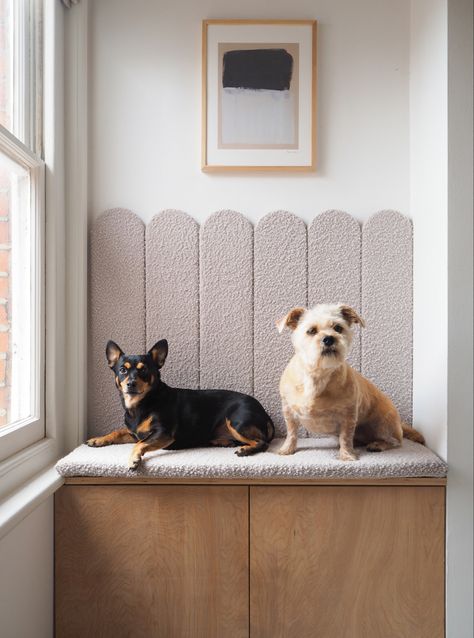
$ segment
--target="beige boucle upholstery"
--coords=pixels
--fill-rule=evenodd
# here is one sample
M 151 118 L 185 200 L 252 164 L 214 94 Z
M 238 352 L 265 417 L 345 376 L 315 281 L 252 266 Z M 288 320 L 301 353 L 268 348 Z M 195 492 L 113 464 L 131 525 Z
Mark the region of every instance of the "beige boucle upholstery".
M 320 303 L 343 301 L 361 313 L 361 293 L 362 289 L 361 280 L 361 238 L 362 230 L 360 224 L 352 217 L 346 213 L 339 211 L 327 211 L 315 217 L 308 229 L 308 303 L 310 307 Z M 359 329 L 354 336 L 351 352 L 348 361 L 355 368 L 360 371 L 361 347 L 361 335 Z
M 121 208 L 105 212 L 90 228 L 89 383 L 89 436 L 104 434 L 123 425 L 123 412 L 105 357 L 105 344 L 111 337 L 129 354 L 146 352 L 159 338 L 169 339 L 169 358 L 163 370 L 163 380 L 177 387 L 228 388 L 253 394 L 261 401 L 274 420 L 278 436 L 285 435 L 277 383 L 293 351 L 288 333 L 278 335 L 274 322 L 294 306 L 343 301 L 361 312 L 367 323 L 366 330 L 356 332 L 350 362 L 389 394 L 407 422 L 412 416 L 412 222 L 396 211 L 381 211 L 362 225 L 344 211 L 327 211 L 315 217 L 309 226 L 291 212 L 279 211 L 263 216 L 255 227 L 236 211 L 219 211 L 200 225 L 184 212 L 168 210 L 156 215 L 146 228 L 137 215 Z M 141 472 L 154 476 L 276 477 L 280 476 L 337 477 L 445 476 L 446 466 L 428 449 L 405 440 L 401 449 L 370 455 L 363 450 L 359 463 L 340 463 L 327 439 L 313 439 L 300 429 L 300 452 L 286 459 L 273 453 L 280 443 L 273 442 L 270 452 L 240 460 L 229 450 L 211 448 L 148 454 Z M 127 461 L 130 445 L 99 449 L 80 447 L 57 464 L 63 475 L 128 476 Z M 422 430 L 429 444 L 429 430 Z
M 232 448 L 202 448 L 186 450 L 160 451 L 147 454 L 140 469 L 135 472 L 128 470 L 127 463 L 132 445 L 118 445 L 101 448 L 90 448 L 83 444 L 57 463 L 56 467 L 61 476 L 115 477 L 202 478 L 229 479 L 233 478 L 248 479 L 268 478 L 273 479 L 285 478 L 308 479 L 324 478 L 328 479 L 422 477 L 445 477 L 447 471 L 445 463 L 424 446 L 405 440 L 401 448 L 378 453 L 371 453 L 359 448 L 360 461 L 342 462 L 337 459 L 337 442 L 334 438 L 306 439 L 299 440 L 297 452 L 291 456 L 281 456 L 275 453 L 283 441 L 275 439 L 267 452 L 248 457 L 237 457 Z
M 169 384 L 178 387 L 199 388 L 199 378 L 199 226 L 196 221 L 184 213 L 176 210 L 168 210 L 156 216 L 147 226 L 145 239 L 146 249 L 146 310 L 145 339 L 148 349 L 164 335 L 172 344 L 166 364 L 166 377 Z
M 395 211 L 380 211 L 362 226 L 346 212 L 328 211 L 316 216 L 309 227 L 294 214 L 282 210 L 264 216 L 255 227 L 239 212 L 223 211 L 213 214 L 200 226 L 186 213 L 169 210 L 158 214 L 147 226 L 131 211 L 117 209 L 107 212 L 92 224 L 90 259 L 89 407 L 88 418 L 89 435 L 104 434 L 122 424 L 120 404 L 104 354 L 106 341 L 111 338 L 130 354 L 143 352 L 163 337 L 170 343 L 169 359 L 163 370 L 163 379 L 176 387 L 222 387 L 254 394 L 271 414 L 280 437 L 284 432 L 277 381 L 293 351 L 288 333 L 278 335 L 274 322 L 293 306 L 342 301 L 352 304 L 366 318 L 367 326 L 361 335 L 357 328 L 351 362 L 390 395 L 407 422 L 412 418 L 412 228 L 409 220 Z
M 375 382 L 387 394 L 394 399 L 403 420 L 412 422 L 412 314 L 413 310 L 412 289 L 412 226 L 410 220 L 393 211 L 385 211 L 375 215 L 364 224 L 362 235 L 362 314 L 368 326 L 362 332 L 362 374 Z
M 145 225 L 134 213 L 123 209 L 113 209 L 102 215 L 91 227 L 89 239 L 89 340 L 87 373 L 88 385 L 88 414 L 90 431 L 104 434 L 123 423 L 123 411 L 117 397 L 112 375 L 108 368 L 105 356 L 106 343 L 110 338 L 131 351 L 143 352 L 145 347 Z
M 252 284 L 253 270 L 253 228 L 249 221 L 239 213 L 231 211 L 222 211 L 210 216 L 201 228 L 200 247 L 200 387 L 204 389 L 221 388 L 253 394 L 253 352 L 252 343 L 253 321 L 253 288 Z
M 259 399 L 273 419 L 277 433 L 281 435 L 286 432 L 280 406 L 279 380 L 286 364 L 292 355 L 293 350 L 288 333 L 280 336 L 274 323 L 295 306 L 307 306 L 307 246 L 306 225 L 301 219 L 290 213 L 282 211 L 267 215 L 260 220 L 255 228 L 254 255 L 254 395 Z M 306 432 L 300 428 L 299 436 L 306 436 Z

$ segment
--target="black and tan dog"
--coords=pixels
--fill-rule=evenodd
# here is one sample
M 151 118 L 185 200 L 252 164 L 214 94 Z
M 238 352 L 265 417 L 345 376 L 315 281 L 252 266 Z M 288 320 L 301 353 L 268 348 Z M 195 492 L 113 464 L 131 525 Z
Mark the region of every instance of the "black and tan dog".
M 119 346 L 112 341 L 108 342 L 106 352 L 108 363 L 115 376 L 115 382 L 120 394 L 125 413 L 125 428 L 114 431 L 104 436 L 88 439 L 87 444 L 93 447 L 135 442 L 129 461 L 129 469 L 137 469 L 144 454 L 149 451 L 164 449 L 181 449 L 207 445 L 225 447 L 241 446 L 235 453 L 240 456 L 246 456 L 265 451 L 274 435 L 274 425 L 261 404 L 253 397 L 236 392 L 223 390 L 194 390 L 171 388 L 160 379 L 160 370 L 164 364 L 168 353 L 168 342 L 162 339 L 145 355 L 125 355 Z

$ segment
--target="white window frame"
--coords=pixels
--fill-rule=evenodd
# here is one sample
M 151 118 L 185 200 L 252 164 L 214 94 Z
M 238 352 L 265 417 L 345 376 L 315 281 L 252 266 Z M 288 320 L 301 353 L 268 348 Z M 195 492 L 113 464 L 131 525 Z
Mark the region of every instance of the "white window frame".
M 10 92 L 12 96 L 10 117 L 11 123 L 10 129 L 14 136 L 23 142 L 25 146 L 38 155 L 42 156 L 42 140 L 43 84 L 42 80 L 43 70 L 42 57 L 43 41 L 42 35 L 43 25 L 43 20 L 40 0 L 10 0 L 11 17 L 10 22 L 10 37 L 12 52 L 10 63 Z
M 45 437 L 44 401 L 44 352 L 45 344 L 44 307 L 44 233 L 45 211 L 45 177 L 44 162 L 31 151 L 4 127 L 0 126 L 0 151 L 15 163 L 23 168 L 29 173 L 30 198 L 30 231 L 31 281 L 32 285 L 30 329 L 33 336 L 33 349 L 29 374 L 30 379 L 25 382 L 30 385 L 32 393 L 30 397 L 32 416 L 15 421 L 0 428 L 0 462 Z
M 87 308 L 87 100 L 88 0 L 81 0 L 66 9 L 67 3 L 56 0 L 43 0 L 43 29 L 39 37 L 42 43 L 43 58 L 43 148 L 45 179 L 45 204 L 44 253 L 46 274 L 44 295 L 45 347 L 44 409 L 45 437 L 0 463 L 0 537 L 57 488 L 61 483 L 61 478 L 51 467 L 58 457 L 84 441 L 86 426 Z
M 42 138 L 43 160 L 23 145 L 26 162 L 35 162 L 36 170 L 43 171 L 43 268 L 49 272 L 44 281 L 42 306 L 43 316 L 43 356 L 41 386 L 43 426 L 37 434 L 41 438 L 26 436 L 24 428 L 20 430 L 21 448 L 14 454 L 15 445 L 8 450 L 13 454 L 0 463 L 0 537 L 27 514 L 34 502 L 38 503 L 58 487 L 58 475 L 53 471 L 45 472 L 64 450 L 64 437 L 62 433 L 66 424 L 66 406 L 61 392 L 56 391 L 65 381 L 64 361 L 66 312 L 64 297 L 66 292 L 65 277 L 66 262 L 65 257 L 65 177 L 64 92 L 65 16 L 67 12 L 59 0 L 44 0 L 41 23 L 36 33 L 36 50 L 41 49 L 41 59 L 43 81 L 41 91 L 35 90 L 35 100 L 40 103 L 42 119 L 41 131 L 36 127 L 30 142 L 39 155 L 40 146 L 37 140 Z M 16 496 L 40 472 L 50 477 L 45 483 L 40 478 L 33 497 L 29 486 L 24 507 Z M 11 140 L 11 133 L 6 132 L 5 137 Z M 35 60 L 35 68 L 38 69 L 39 59 Z M 39 190 L 36 195 L 41 198 Z

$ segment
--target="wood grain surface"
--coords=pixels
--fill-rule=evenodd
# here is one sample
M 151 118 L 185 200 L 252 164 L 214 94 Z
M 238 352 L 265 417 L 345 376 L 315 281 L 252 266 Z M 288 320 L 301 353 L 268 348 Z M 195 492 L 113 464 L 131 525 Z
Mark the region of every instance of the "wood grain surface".
M 203 484 L 226 485 L 230 484 L 239 485 L 302 485 L 355 486 L 364 485 L 391 486 L 395 485 L 406 486 L 444 486 L 448 483 L 446 478 L 419 477 L 411 478 L 388 478 L 384 479 L 358 478 L 339 479 L 307 478 L 301 479 L 289 477 L 279 478 L 236 478 L 224 479 L 220 477 L 210 478 L 155 477 L 145 476 L 139 476 L 130 478 L 124 477 L 89 477 L 83 476 L 81 477 L 65 477 L 64 482 L 69 485 L 108 485 L 112 484 L 129 485 L 162 484 L 170 485 L 177 484 L 187 484 L 198 485 Z
M 153 638 L 237 638 L 248 636 L 248 487 L 234 486 L 63 486 L 56 494 L 55 508 L 56 638 Z
M 309 487 L 251 487 L 250 572 L 251 602 L 250 600 L 251 638 L 441 638 L 444 634 L 444 487 Z

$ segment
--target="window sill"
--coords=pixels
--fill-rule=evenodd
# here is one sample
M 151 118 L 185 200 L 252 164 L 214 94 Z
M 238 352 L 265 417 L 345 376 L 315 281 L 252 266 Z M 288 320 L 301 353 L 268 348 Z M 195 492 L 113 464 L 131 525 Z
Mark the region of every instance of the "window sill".
M 14 527 L 60 487 L 64 480 L 56 471 L 52 465 L 49 468 L 43 471 L 0 503 L 0 539 L 11 531 Z
M 40 441 L 29 446 L 0 463 L 0 502 L 12 495 L 14 491 L 22 487 L 37 474 L 44 470 L 57 460 L 58 457 L 56 441 L 51 438 L 45 438 Z

